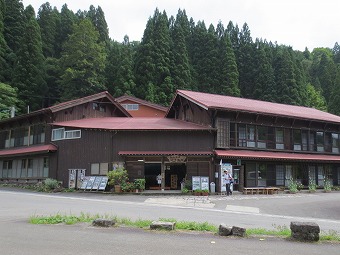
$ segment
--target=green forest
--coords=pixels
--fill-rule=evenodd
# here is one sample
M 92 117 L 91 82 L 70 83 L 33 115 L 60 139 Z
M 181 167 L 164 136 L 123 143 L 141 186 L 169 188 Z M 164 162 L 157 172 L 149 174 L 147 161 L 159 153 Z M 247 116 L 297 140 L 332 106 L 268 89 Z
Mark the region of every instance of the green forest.
M 15 105 L 18 115 L 36 110 L 61 102 L 107 90 L 115 97 L 127 94 L 166 106 L 170 103 L 177 89 L 182 89 L 296 105 L 312 107 L 335 114 L 340 115 L 340 46 L 336 41 L 333 48 L 316 48 L 312 50 L 298 51 L 287 45 L 282 45 L 260 38 L 252 38 L 250 29 L 246 22 L 240 27 L 231 21 L 227 24 L 206 25 L 204 21 L 195 21 L 187 16 L 186 11 L 179 9 L 176 16 L 168 16 L 166 12 L 156 9 L 146 22 L 144 33 L 141 41 L 130 41 L 127 35 L 119 41 L 109 37 L 109 31 L 104 12 L 101 7 L 90 6 L 88 10 L 80 10 L 75 13 L 64 4 L 60 10 L 46 2 L 36 12 L 32 6 L 25 7 L 20 0 L 0 0 L 0 119 L 9 117 L 9 108 Z

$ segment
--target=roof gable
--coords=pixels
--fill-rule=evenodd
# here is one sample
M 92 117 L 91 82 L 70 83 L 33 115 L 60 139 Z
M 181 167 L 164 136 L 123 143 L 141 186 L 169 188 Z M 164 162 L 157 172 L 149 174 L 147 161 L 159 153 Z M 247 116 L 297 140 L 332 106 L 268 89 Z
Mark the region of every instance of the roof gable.
M 234 97 L 228 96 L 204 93 L 200 92 L 196 92 L 184 90 L 178 90 L 174 99 L 171 105 L 175 102 L 176 97 L 181 96 L 207 110 L 210 109 L 215 109 L 235 111 L 240 111 L 258 114 L 270 115 L 311 120 L 323 121 L 336 123 L 340 123 L 340 116 L 335 115 L 312 108 L 283 104 L 269 102 L 257 100 Z M 168 111 L 167 115 L 170 113 Z
M 53 106 L 47 108 L 53 112 L 51 113 L 53 113 L 64 110 L 68 108 L 72 107 L 86 103 L 101 99 L 106 99 L 114 105 L 123 115 L 127 117 L 131 117 L 131 115 L 114 99 L 108 91 L 104 91 L 96 94 L 76 99 L 69 101 L 63 102 Z
M 136 103 L 150 107 L 164 112 L 168 112 L 167 111 L 168 108 L 154 103 L 149 102 L 145 100 L 140 99 L 129 95 L 123 95 L 123 96 L 116 98 L 116 101 L 121 104 L 128 101 Z

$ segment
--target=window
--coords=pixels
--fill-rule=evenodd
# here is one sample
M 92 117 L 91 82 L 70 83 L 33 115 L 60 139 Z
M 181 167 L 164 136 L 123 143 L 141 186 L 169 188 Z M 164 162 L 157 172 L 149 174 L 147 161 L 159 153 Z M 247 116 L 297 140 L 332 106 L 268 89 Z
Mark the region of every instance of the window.
M 135 110 L 139 110 L 139 104 L 122 104 L 122 105 L 125 109 L 129 111 L 129 110 L 133 110 L 131 111 Z
M 302 138 L 301 134 L 301 130 L 293 130 L 293 137 L 294 147 L 293 149 L 297 151 L 300 151 L 301 149 Z
M 34 125 L 36 126 L 31 126 L 30 131 L 30 144 L 43 144 L 45 141 L 45 126 L 41 125 Z
M 316 146 L 315 142 L 316 138 L 316 132 L 314 131 L 310 131 L 309 138 L 309 151 L 316 151 Z
M 43 177 L 48 177 L 49 169 L 49 159 L 48 157 L 44 157 L 43 162 Z
M 301 136 L 302 134 L 302 149 L 303 151 L 307 151 L 308 149 L 308 131 L 304 130 L 303 129 Z
M 257 131 L 257 141 L 258 139 L 257 146 L 259 148 L 266 148 L 267 146 L 266 144 L 268 139 L 267 137 L 268 131 L 268 127 L 262 126 L 258 126 L 257 129 L 258 133 Z
M 247 128 L 247 147 L 255 147 L 255 126 L 251 125 L 250 124 Z
M 2 174 L 1 176 L 4 178 L 12 177 L 12 167 L 13 161 L 11 160 L 5 160 L 7 161 L 3 161 L 3 165 Z
M 238 128 L 238 146 L 241 147 L 246 147 L 246 125 L 239 125 Z
M 284 186 L 285 180 L 284 175 L 285 177 L 284 172 L 284 166 L 282 165 L 276 165 L 276 185 L 280 186 Z
M 71 139 L 80 138 L 81 136 L 81 130 L 72 130 L 70 131 L 65 131 L 65 139 Z
M 339 153 L 339 134 L 333 133 L 332 134 L 332 152 L 335 153 Z
M 317 132 L 316 133 L 316 137 L 317 147 L 317 151 L 320 152 L 324 152 L 324 132 L 319 132 L 321 131 Z
M 57 129 L 53 129 L 52 132 L 52 141 L 64 139 L 64 134 L 65 130 L 64 128 L 61 128 Z
M 91 175 L 107 175 L 108 171 L 108 165 L 110 164 L 106 163 L 92 163 L 91 166 Z
M 284 133 L 282 128 L 277 128 L 276 131 L 275 139 L 276 141 L 276 149 L 284 149 Z
M 229 126 L 229 121 L 227 120 L 218 119 L 217 122 L 217 147 L 220 148 L 228 148 L 229 146 L 229 130 L 228 132 Z
M 52 141 L 67 139 L 72 139 L 81 138 L 81 130 L 71 130 L 65 131 L 65 129 L 64 128 L 61 128 L 57 129 L 53 129 L 52 132 Z

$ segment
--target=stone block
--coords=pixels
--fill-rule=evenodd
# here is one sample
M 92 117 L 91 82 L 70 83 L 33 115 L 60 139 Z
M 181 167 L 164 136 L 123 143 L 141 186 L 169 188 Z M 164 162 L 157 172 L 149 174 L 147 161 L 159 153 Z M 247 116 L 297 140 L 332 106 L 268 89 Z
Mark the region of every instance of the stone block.
M 167 222 L 157 221 L 153 221 L 150 226 L 150 229 L 155 230 L 155 229 L 166 230 L 174 230 L 175 228 L 175 224 L 177 223 L 173 222 Z
M 311 242 L 318 241 L 319 239 L 320 228 L 316 223 L 312 222 L 291 222 L 290 226 L 291 232 L 291 237 L 296 240 L 301 241 L 307 241 Z
M 226 225 L 222 223 L 222 224 L 219 225 L 219 235 L 222 236 L 228 236 L 232 234 L 232 227 L 226 226 Z
M 106 219 L 95 219 L 92 223 L 93 226 L 104 227 L 110 227 L 114 225 L 115 223 L 115 221 Z
M 232 229 L 232 235 L 236 236 L 245 237 L 246 233 L 246 229 L 244 228 L 239 227 L 235 226 L 233 226 Z

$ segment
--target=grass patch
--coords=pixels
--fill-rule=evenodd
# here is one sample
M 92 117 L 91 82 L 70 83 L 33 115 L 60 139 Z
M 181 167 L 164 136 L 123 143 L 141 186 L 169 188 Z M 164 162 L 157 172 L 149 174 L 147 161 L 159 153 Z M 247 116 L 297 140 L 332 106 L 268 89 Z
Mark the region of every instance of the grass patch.
M 338 232 L 333 230 L 331 230 L 327 232 L 321 231 L 320 236 L 320 241 L 335 241 L 340 242 L 340 236 Z
M 176 224 L 176 229 L 184 230 L 199 231 L 203 231 L 216 232 L 218 231 L 218 227 L 207 222 L 199 223 L 200 222 L 182 221 L 178 221 L 175 219 L 171 219 L 173 218 L 167 219 L 161 218 L 158 220 L 162 221 L 171 222 L 175 222 Z
M 278 226 L 274 225 L 274 229 L 270 230 L 262 228 L 247 229 L 246 232 L 247 236 L 258 235 L 276 236 L 281 237 L 287 237 L 291 236 L 291 230 L 286 226 Z
M 115 216 L 103 215 L 93 215 L 82 213 L 78 216 L 74 215 L 65 215 L 59 214 L 47 216 L 40 216 L 34 215 L 29 218 L 29 223 L 34 224 L 65 224 L 70 225 L 80 223 L 82 222 L 89 223 L 98 218 L 111 219 L 115 221 L 117 225 L 128 226 L 132 227 L 145 228 L 149 228 L 153 220 L 146 220 L 140 219 L 136 220 L 132 220 L 128 218 L 120 218 Z M 218 233 L 218 226 L 213 225 L 206 222 L 201 223 L 197 222 L 187 221 L 178 221 L 172 218 L 160 218 L 159 221 L 172 222 L 176 222 L 176 230 L 199 231 L 203 231 L 215 233 Z M 287 238 L 291 236 L 291 230 L 286 226 L 279 226 L 273 225 L 275 229 L 270 229 L 272 230 L 261 228 L 247 229 L 245 234 L 249 237 L 254 236 L 273 236 L 278 237 Z M 322 231 L 320 234 L 320 241 L 327 241 L 340 242 L 340 236 L 338 232 L 333 230 L 326 232 Z

